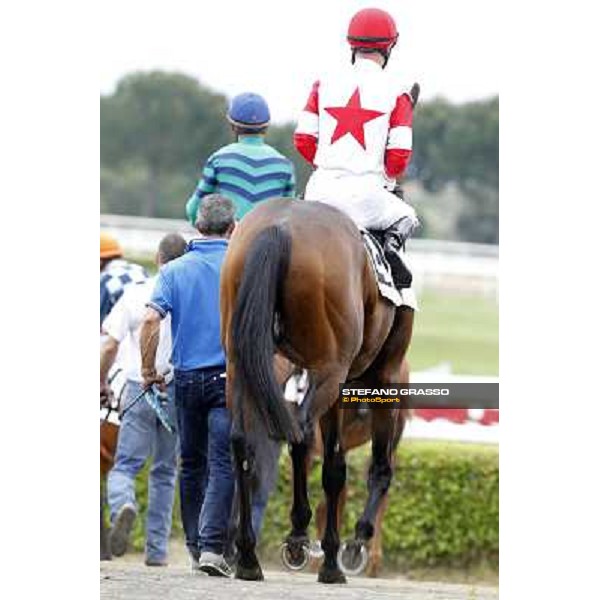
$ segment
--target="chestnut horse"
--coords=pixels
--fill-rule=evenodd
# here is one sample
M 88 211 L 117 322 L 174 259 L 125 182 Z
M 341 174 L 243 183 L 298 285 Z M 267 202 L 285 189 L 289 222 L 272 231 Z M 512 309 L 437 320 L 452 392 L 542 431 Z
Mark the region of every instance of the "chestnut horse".
M 116 368 L 109 378 L 109 382 L 113 388 L 106 397 L 101 394 L 100 401 L 101 416 L 100 423 L 100 476 L 101 480 L 100 501 L 100 560 L 111 560 L 110 546 L 104 516 L 104 499 L 101 486 L 106 484 L 106 477 L 113 465 L 118 440 L 119 428 L 119 421 L 118 417 L 125 384 L 123 377 L 122 369 Z
M 346 480 L 345 450 L 341 438 L 343 411 L 337 401 L 340 383 L 351 381 L 370 388 L 400 380 L 400 368 L 412 335 L 413 311 L 406 307 L 397 308 L 379 294 L 377 283 L 358 228 L 342 212 L 321 203 L 277 199 L 264 202 L 241 220 L 230 241 L 221 274 L 221 310 L 223 343 L 227 358 L 227 402 L 232 414 L 232 447 L 238 485 L 240 524 L 235 542 L 239 551 L 235 577 L 250 580 L 264 579 L 255 551 L 256 540 L 251 526 L 250 487 L 254 448 L 264 433 L 290 443 L 294 486 L 291 516 L 292 526 L 287 542 L 291 554 L 304 552 L 308 542 L 307 529 L 312 515 L 307 492 L 307 469 L 313 441 L 315 422 L 319 423 L 324 451 L 322 482 L 327 501 L 327 518 L 322 544 L 324 559 L 317 578 L 322 583 L 342 583 L 347 580 L 337 565 L 339 542 L 337 518 L 338 501 Z M 372 459 L 368 480 L 368 500 L 355 528 L 355 543 L 359 548 L 373 538 L 375 518 L 391 482 L 393 441 L 397 431 L 402 430 L 407 411 L 395 409 L 373 409 L 371 416 Z M 274 358 L 277 351 L 309 374 L 308 395 L 295 415 L 288 407 L 275 373 Z
M 118 439 L 119 427 L 116 423 L 110 422 L 106 419 L 100 420 L 100 467 L 101 483 L 106 480 L 106 476 L 112 467 Z M 100 497 L 100 560 L 111 560 L 110 546 L 108 542 L 108 534 L 105 523 L 103 507 L 104 505 L 104 498 L 101 490 Z

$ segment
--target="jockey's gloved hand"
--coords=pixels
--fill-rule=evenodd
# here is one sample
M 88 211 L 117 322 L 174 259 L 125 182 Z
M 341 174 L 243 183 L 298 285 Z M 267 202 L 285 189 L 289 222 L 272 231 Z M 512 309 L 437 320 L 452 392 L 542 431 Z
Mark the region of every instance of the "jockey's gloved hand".
M 412 87 L 410 91 L 410 93 L 413 109 L 416 107 L 420 93 L 420 84 L 416 82 L 415 82 Z

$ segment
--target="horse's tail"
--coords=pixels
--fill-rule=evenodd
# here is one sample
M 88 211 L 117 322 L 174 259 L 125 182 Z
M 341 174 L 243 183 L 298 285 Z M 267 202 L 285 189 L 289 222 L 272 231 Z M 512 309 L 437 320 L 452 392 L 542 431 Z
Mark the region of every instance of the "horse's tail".
M 274 327 L 276 314 L 278 310 L 283 286 L 288 269 L 291 251 L 291 237 L 289 231 L 281 226 L 275 225 L 264 229 L 252 243 L 246 256 L 232 319 L 231 338 L 236 375 L 235 382 L 266 425 L 269 435 L 275 439 L 296 441 L 300 439 L 299 428 L 285 404 L 282 387 L 277 381 L 273 365 L 275 350 Z

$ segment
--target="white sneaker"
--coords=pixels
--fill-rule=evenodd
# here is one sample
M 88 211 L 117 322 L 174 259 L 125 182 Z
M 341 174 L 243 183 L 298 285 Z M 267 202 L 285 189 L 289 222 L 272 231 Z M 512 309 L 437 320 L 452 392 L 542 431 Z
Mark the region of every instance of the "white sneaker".
M 197 557 L 191 554 L 189 554 L 189 562 L 192 573 L 197 574 L 206 575 L 200 570 L 199 561 L 199 557 Z
M 199 570 L 211 576 L 232 577 L 232 572 L 228 564 L 225 560 L 222 554 L 217 554 L 210 552 L 202 552 L 199 561 Z

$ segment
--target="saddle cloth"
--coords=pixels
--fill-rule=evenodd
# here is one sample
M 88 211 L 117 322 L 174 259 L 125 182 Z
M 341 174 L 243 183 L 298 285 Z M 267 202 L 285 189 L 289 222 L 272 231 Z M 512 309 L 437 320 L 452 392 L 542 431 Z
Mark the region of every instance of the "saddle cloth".
M 361 229 L 361 233 L 366 251 L 377 280 L 379 290 L 381 295 L 397 307 L 402 306 L 408 306 L 414 310 L 418 310 L 415 293 L 411 288 L 397 289 L 394 284 L 390 266 L 384 255 L 383 249 L 381 245 L 374 235 L 365 230 Z M 403 260 L 405 260 L 405 254 L 403 251 Z

